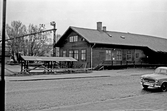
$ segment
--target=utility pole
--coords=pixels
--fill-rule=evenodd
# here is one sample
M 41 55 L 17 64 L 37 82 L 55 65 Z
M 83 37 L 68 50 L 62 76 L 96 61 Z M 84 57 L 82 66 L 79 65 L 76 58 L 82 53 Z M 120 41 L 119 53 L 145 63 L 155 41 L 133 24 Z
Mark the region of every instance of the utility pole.
M 56 56 L 56 52 L 57 54 L 56 50 L 57 52 L 56 48 L 54 48 L 55 43 L 57 42 L 56 37 L 56 32 L 57 28 L 56 30 L 56 25 L 55 21 L 50 22 L 50 25 L 53 26 L 53 56 Z
M 4 80 L 5 72 L 5 30 L 6 26 L 5 28 L 6 24 L 6 0 L 3 0 L 3 13 L 2 17 L 3 15 L 2 24 L 2 45 L 1 60 L 1 77 L 0 84 L 2 89 L 0 91 L 1 93 L 0 94 L 2 97 L 0 100 L 1 100 L 0 103 L 2 104 L 1 107 L 3 109 L 0 109 L 1 111 L 5 111 L 5 78 Z

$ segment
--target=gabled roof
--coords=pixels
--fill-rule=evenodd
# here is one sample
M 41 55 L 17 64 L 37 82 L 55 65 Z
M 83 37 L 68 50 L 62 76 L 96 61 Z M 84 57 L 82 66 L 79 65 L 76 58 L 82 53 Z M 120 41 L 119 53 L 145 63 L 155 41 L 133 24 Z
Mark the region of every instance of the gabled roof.
M 70 29 L 71 30 L 72 30 L 84 38 L 90 43 L 108 44 L 119 45 L 136 46 L 147 47 L 155 51 L 158 51 L 167 52 L 167 39 L 163 38 L 159 38 L 157 37 L 144 35 L 128 33 L 119 32 L 109 31 L 100 31 L 93 29 L 82 28 L 74 27 L 69 27 L 67 31 L 64 34 L 60 40 L 64 38 Z

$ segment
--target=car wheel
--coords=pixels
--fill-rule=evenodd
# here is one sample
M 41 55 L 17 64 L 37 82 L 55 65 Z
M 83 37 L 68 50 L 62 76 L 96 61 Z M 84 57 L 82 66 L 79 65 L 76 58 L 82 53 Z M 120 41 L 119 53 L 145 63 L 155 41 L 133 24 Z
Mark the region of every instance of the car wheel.
M 142 85 L 143 87 L 143 89 L 147 89 L 149 87 L 146 85 Z
M 167 91 L 167 83 L 163 83 L 161 86 L 161 90 L 164 92 Z

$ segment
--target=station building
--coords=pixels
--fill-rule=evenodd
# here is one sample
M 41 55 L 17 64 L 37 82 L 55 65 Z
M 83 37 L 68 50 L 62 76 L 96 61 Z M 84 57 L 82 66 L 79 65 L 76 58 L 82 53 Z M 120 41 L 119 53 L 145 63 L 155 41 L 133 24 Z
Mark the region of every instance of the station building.
M 70 26 L 65 32 L 55 45 L 55 47 L 59 47 L 59 56 L 64 57 L 72 57 L 74 58 L 78 61 L 74 63 L 74 67 L 81 67 L 83 66 L 89 68 L 95 68 L 99 66 L 104 66 L 108 67 L 119 66 L 136 65 L 147 64 L 167 64 L 167 39 L 158 37 L 145 35 L 129 33 L 111 31 L 107 31 L 105 26 L 102 26 L 102 22 L 97 22 L 97 27 L 96 29 L 92 29 L 76 27 Z

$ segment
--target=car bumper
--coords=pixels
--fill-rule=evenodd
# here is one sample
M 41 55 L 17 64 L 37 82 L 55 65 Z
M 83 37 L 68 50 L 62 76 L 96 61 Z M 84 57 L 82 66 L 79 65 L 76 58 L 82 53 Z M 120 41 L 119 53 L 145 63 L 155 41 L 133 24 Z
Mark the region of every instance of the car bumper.
M 146 82 L 141 82 L 141 85 L 145 85 L 149 87 L 158 88 L 162 87 L 159 85 L 160 84 Z

